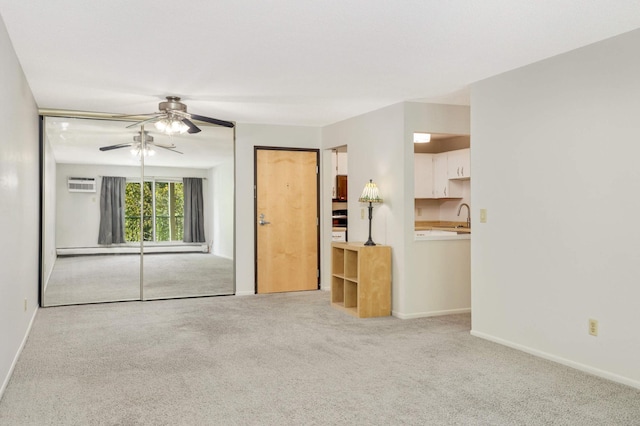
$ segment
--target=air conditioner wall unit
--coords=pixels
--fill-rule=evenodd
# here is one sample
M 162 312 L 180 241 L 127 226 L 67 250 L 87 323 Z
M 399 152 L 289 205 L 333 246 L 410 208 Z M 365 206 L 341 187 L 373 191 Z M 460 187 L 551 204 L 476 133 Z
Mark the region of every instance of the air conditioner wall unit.
M 96 187 L 95 178 L 72 177 L 68 177 L 68 192 L 96 192 Z

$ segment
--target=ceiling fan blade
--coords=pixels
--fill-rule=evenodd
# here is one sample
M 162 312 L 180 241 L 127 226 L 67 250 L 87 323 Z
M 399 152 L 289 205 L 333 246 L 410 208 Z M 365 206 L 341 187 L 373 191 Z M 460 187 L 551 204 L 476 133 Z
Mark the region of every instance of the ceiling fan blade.
M 155 113 L 134 114 L 116 115 L 111 116 L 110 118 L 118 119 L 121 118 L 140 117 L 149 116 L 153 116 L 158 115 L 158 112 L 153 112 Z
M 156 142 L 150 142 L 149 145 L 159 146 L 165 148 L 176 148 L 176 145 L 171 143 L 172 144 L 168 144 Z
M 175 149 L 168 147 L 160 145 L 154 144 L 154 146 L 171 151 L 181 154 L 183 154 L 183 152 L 181 152 Z
M 198 133 L 202 130 L 199 128 L 188 119 L 187 118 L 183 118 L 182 121 L 189 129 L 186 131 L 191 134 Z
M 201 121 L 221 126 L 231 128 L 235 127 L 235 124 L 231 122 L 207 117 L 194 114 L 190 114 L 192 119 Z
M 151 123 L 157 121 L 163 117 L 165 115 L 159 115 L 155 116 L 146 120 L 134 123 L 128 126 L 125 127 L 127 128 L 131 128 L 144 125 L 148 123 Z
M 119 144 L 108 146 L 100 147 L 99 150 L 102 151 L 107 151 L 121 148 L 130 147 L 133 145 L 131 143 L 127 143 L 125 144 Z

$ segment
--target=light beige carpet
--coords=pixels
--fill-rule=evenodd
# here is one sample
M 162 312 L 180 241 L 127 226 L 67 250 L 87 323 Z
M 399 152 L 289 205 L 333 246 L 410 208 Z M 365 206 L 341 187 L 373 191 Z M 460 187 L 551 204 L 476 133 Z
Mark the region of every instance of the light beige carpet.
M 310 292 L 247 296 L 237 296 L 73 306 L 40 309 L 32 331 L 0 405 L 0 425 L 518 425 L 640 425 L 640 391 L 471 336 L 469 315 L 402 320 L 394 318 L 357 319 L 330 307 L 328 292 Z

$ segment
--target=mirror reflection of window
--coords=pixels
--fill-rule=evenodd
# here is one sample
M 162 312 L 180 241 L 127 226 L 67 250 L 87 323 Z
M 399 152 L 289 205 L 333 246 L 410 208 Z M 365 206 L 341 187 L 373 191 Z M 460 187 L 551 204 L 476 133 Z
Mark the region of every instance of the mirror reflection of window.
M 144 189 L 143 208 L 145 217 L 144 222 L 144 241 L 183 241 L 184 213 L 184 199 L 182 182 L 154 181 L 145 181 Z M 125 198 L 125 238 L 127 242 L 140 242 L 140 182 L 130 181 L 126 183 Z

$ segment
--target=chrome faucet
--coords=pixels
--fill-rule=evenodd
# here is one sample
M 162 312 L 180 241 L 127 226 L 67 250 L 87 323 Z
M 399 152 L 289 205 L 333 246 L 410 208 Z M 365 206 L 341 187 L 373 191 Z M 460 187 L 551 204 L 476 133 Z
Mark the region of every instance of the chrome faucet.
M 461 211 L 463 206 L 466 206 L 467 208 L 467 215 L 466 224 L 467 228 L 470 228 L 470 208 L 468 204 L 464 203 L 462 203 L 459 207 L 457 215 L 460 216 Z

